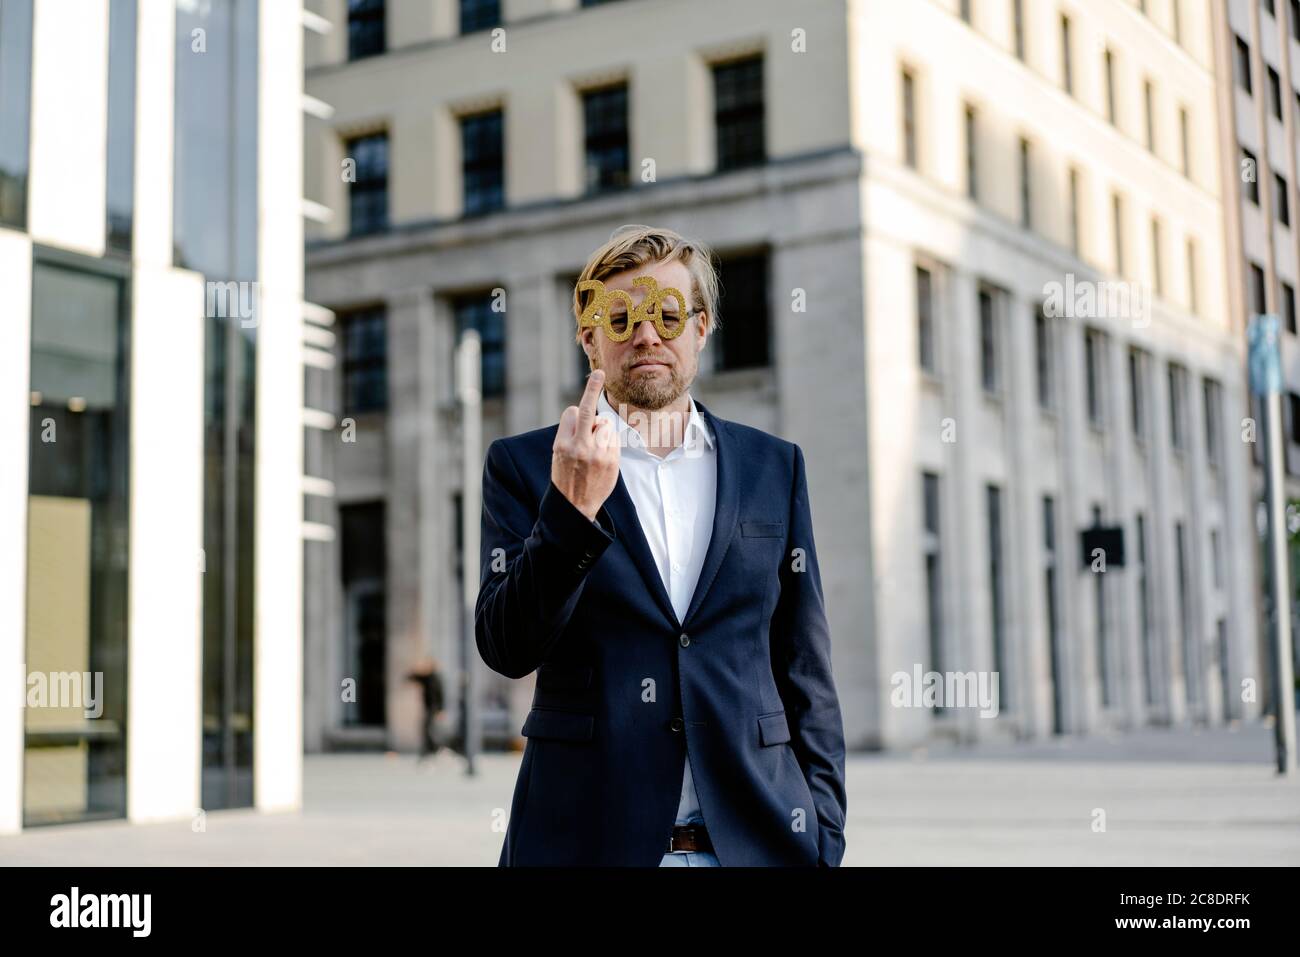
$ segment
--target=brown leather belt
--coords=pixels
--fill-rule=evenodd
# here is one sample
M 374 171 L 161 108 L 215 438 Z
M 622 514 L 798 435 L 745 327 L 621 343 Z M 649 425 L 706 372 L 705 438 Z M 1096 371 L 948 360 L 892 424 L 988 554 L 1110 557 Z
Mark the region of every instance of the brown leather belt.
M 674 825 L 668 847 L 668 853 L 682 851 L 699 852 L 697 851 L 713 852 L 713 846 L 703 822 L 687 825 Z

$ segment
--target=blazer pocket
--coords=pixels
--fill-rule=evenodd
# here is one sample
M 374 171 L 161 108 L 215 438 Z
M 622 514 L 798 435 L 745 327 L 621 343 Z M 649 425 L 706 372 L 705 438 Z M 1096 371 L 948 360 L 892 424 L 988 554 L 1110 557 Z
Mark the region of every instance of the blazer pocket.
M 523 737 L 546 739 L 581 741 L 592 740 L 594 725 L 594 716 L 575 712 L 547 709 L 533 708 L 529 713 L 521 730 Z
M 542 663 L 537 670 L 537 688 L 544 690 L 569 691 L 583 691 L 590 687 L 593 670 L 592 666 L 563 663 Z
M 765 522 L 745 521 L 740 523 L 742 537 L 783 537 L 785 533 L 785 522 Z
M 785 710 L 758 716 L 760 740 L 761 746 L 771 746 L 791 741 Z

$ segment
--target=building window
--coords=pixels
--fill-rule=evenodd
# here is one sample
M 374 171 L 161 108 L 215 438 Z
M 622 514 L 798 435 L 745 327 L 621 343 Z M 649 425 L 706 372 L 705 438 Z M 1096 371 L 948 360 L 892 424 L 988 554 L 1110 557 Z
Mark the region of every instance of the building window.
M 1023 228 L 1032 229 L 1032 185 L 1031 146 L 1028 140 L 1022 137 L 1019 141 L 1020 214 L 1020 223 Z
M 460 33 L 463 35 L 494 28 L 501 24 L 500 0 L 459 0 L 460 26 Z
M 972 24 L 972 0 L 959 0 L 959 14 L 961 19 L 968 24 Z
M 1079 187 L 1079 170 L 1072 166 L 1069 171 L 1068 196 L 1068 226 L 1071 250 L 1077 255 L 1080 251 Z
M 1146 360 L 1141 350 L 1130 348 L 1128 358 L 1131 428 L 1134 439 L 1140 442 L 1146 439 L 1145 404 L 1145 380 Z
M 386 311 L 383 305 L 345 314 L 340 318 L 343 337 L 343 407 L 345 416 L 387 409 L 387 354 Z
M 1274 178 L 1275 183 L 1274 198 L 1274 213 L 1277 220 L 1282 226 L 1289 226 L 1289 194 L 1287 181 L 1280 175 L 1275 173 Z
M 592 7 L 609 3 L 616 2 L 618 0 L 581 0 L 581 7 Z
M 1186 242 L 1187 284 L 1189 310 L 1194 314 L 1199 314 L 1198 275 L 1198 258 L 1195 240 L 1189 237 Z
M 1026 58 L 1025 38 L 1023 10 L 1023 0 L 1012 0 L 1013 34 L 1015 55 L 1023 62 Z
M 1169 406 L 1170 418 L 1169 422 L 1171 447 L 1176 451 L 1183 451 L 1185 447 L 1185 416 L 1184 412 L 1185 372 L 1179 365 L 1171 363 L 1168 368 Z
M 916 307 L 919 363 L 922 370 L 931 374 L 938 374 L 933 307 L 933 284 L 931 271 L 921 266 L 915 268 L 916 292 Z
M 464 214 L 470 216 L 486 213 L 503 208 L 505 204 L 504 179 L 503 113 L 500 109 L 461 118 L 462 167 Z
M 1102 334 L 1095 330 L 1085 330 L 1084 337 L 1086 402 L 1089 424 L 1096 428 L 1100 428 L 1104 426 L 1102 392 Z
M 1221 388 L 1215 380 L 1205 377 L 1203 385 L 1204 424 L 1207 462 L 1213 467 L 1217 467 L 1221 462 Z
M 1300 444 L 1300 395 L 1293 393 L 1287 393 L 1288 402 L 1284 406 L 1289 412 L 1289 423 L 1284 431 L 1291 444 Z
M 1251 283 L 1251 309 L 1253 314 L 1264 314 L 1267 310 L 1265 284 L 1265 274 L 1263 269 L 1255 263 L 1250 263 L 1249 268 Z
M 1069 94 L 1074 94 L 1072 58 L 1071 22 L 1068 16 L 1062 15 L 1060 19 L 1062 63 L 1062 79 L 1064 88 Z
M 109 8 L 109 55 L 106 178 L 106 248 L 126 253 L 131 251 L 133 234 L 136 66 L 136 0 L 111 0 Z M 0 65 L 0 99 L 5 82 L 3 69 Z M 0 191 L 4 174 L 0 171 Z M 5 167 L 0 157 L 0 170 Z
M 938 475 L 926 471 L 922 476 L 923 514 L 923 546 L 925 573 L 927 624 L 929 655 L 929 670 L 942 671 L 944 660 L 942 644 L 943 632 L 943 590 L 941 556 L 942 552 L 942 540 L 940 526 L 940 487 Z M 936 707 L 936 712 L 942 711 L 942 707 Z
M 348 726 L 386 726 L 387 683 L 386 678 L 387 617 L 386 612 L 386 511 L 384 502 L 339 505 L 341 573 L 344 608 L 344 673 L 356 682 L 356 698 L 343 704 L 343 723 Z
M 253 804 L 253 755 L 256 743 L 253 708 L 256 556 L 254 548 L 257 475 L 257 399 L 258 335 L 242 327 L 243 302 L 238 320 L 229 308 L 205 309 L 204 520 L 202 727 L 201 807 L 215 809 Z M 173 254 L 176 265 L 200 273 L 215 286 L 231 280 L 250 283 L 258 279 L 258 177 L 244 173 L 257 168 L 259 7 L 256 3 L 196 4 L 175 4 L 175 43 L 187 54 L 175 56 Z M 194 29 L 205 29 L 209 54 L 188 55 Z
M 1183 37 L 1181 11 L 1182 0 L 1171 0 L 1172 35 L 1176 44 L 1182 45 Z
M 27 223 L 27 184 L 29 169 L 33 0 L 4 0 L 0 5 L 0 224 L 25 230 Z
M 1151 225 L 1152 269 L 1154 294 L 1163 298 L 1164 291 L 1163 246 L 1161 225 L 1159 220 L 1152 218 Z
M 1154 107 L 1154 87 L 1150 80 L 1144 80 L 1143 87 L 1144 121 L 1145 145 L 1149 151 L 1155 152 Z
M 347 14 L 348 36 L 348 60 L 355 60 L 383 53 L 385 49 L 385 0 L 348 0 Z
M 1117 275 L 1123 275 L 1126 267 L 1123 237 L 1124 231 L 1124 213 L 1122 197 L 1118 194 L 1112 194 L 1112 221 L 1115 271 Z
M 1285 281 L 1281 281 L 1281 294 L 1285 325 L 1286 331 L 1295 334 L 1297 330 L 1297 320 L 1296 315 L 1297 309 L 1295 291 L 1294 287 Z
M 1222 590 L 1224 580 L 1220 534 L 1217 529 L 1210 529 L 1210 546 L 1213 584 L 1216 589 Z
M 452 302 L 457 344 L 465 332 L 472 329 L 479 333 L 481 348 L 481 394 L 484 399 L 504 396 L 506 388 L 505 339 L 505 313 L 492 308 L 497 301 L 491 292 L 456 297 Z
M 1054 406 L 1054 370 L 1051 321 L 1045 311 L 1045 304 L 1040 303 L 1035 315 L 1034 322 L 1035 328 L 1034 333 L 1037 401 L 1042 410 L 1051 410 Z
M 1177 572 L 1179 631 L 1183 638 L 1184 677 L 1186 685 L 1186 692 L 1189 703 L 1199 701 L 1200 684 L 1197 678 L 1199 667 L 1199 655 L 1189 625 L 1191 618 L 1188 573 L 1188 563 L 1185 540 L 1185 530 L 1183 522 L 1175 522 L 1175 544 Z
M 905 67 L 901 74 L 903 154 L 904 164 L 913 169 L 919 169 L 919 164 L 917 142 L 915 80 L 913 73 Z
M 1271 67 L 1266 67 L 1269 101 L 1269 108 L 1274 118 L 1282 120 L 1282 103 L 1280 78 L 1277 72 Z
M 1264 11 L 1271 16 L 1276 17 L 1275 0 L 1261 0 L 1261 4 Z
M 1010 712 L 1009 693 L 1011 686 L 1006 655 L 1005 573 L 1003 549 L 1003 492 L 997 485 L 986 485 L 986 517 L 988 529 L 990 606 L 991 614 L 991 629 L 994 671 L 1000 675 L 999 687 L 1002 693 L 1001 710 Z
M 1095 595 L 1095 615 L 1096 665 L 1099 678 L 1102 707 L 1111 706 L 1112 695 L 1110 670 L 1108 666 L 1108 609 L 1106 583 L 1107 575 L 1103 573 L 1094 573 Z M 1102 522 L 1102 511 L 1099 505 L 1093 507 L 1093 526 L 1100 526 Z
M 1042 519 L 1044 550 L 1044 604 L 1050 673 L 1053 687 L 1053 731 L 1060 734 L 1064 729 L 1063 692 L 1061 685 L 1063 680 L 1059 650 L 1059 628 L 1056 537 L 1056 519 L 1055 502 L 1053 496 L 1044 496 L 1042 500 Z
M 772 315 L 770 306 L 769 257 L 767 251 L 720 257 L 717 263 L 720 295 L 717 308 L 722 319 L 721 325 L 712 332 L 715 371 L 768 367 L 771 363 L 771 329 Z
M 1249 150 L 1242 147 L 1243 172 L 1249 174 L 1243 177 L 1244 192 L 1247 199 L 1258 207 L 1260 200 L 1258 181 L 1258 166 L 1256 156 Z
M 766 160 L 763 58 L 759 56 L 717 65 L 713 69 L 715 105 L 716 154 L 717 170 L 724 171 L 762 164 Z
M 1292 38 L 1300 43 L 1300 0 L 1290 0 L 1290 16 L 1289 18 Z
M 1249 45 L 1239 36 L 1235 36 L 1235 70 L 1237 84 L 1249 95 L 1253 93 L 1251 74 L 1251 63 Z
M 1139 624 L 1141 631 L 1142 656 L 1145 699 L 1148 706 L 1155 705 L 1154 658 L 1149 570 L 1147 561 L 1146 524 L 1144 515 L 1140 512 L 1135 515 L 1137 562 L 1137 575 L 1139 599 Z
M 978 302 L 980 345 L 980 359 L 981 381 L 984 392 L 988 394 L 997 394 L 1000 385 L 999 350 L 995 297 L 994 291 L 987 287 L 981 287 L 978 292 Z
M 347 155 L 355 162 L 355 179 L 349 186 L 350 235 L 358 236 L 381 232 L 388 228 L 388 133 L 378 133 L 349 140 L 346 145 Z
M 1104 51 L 1104 68 L 1106 92 L 1107 119 L 1113 125 L 1117 124 L 1116 91 L 1115 66 L 1114 53 L 1108 48 Z
M 968 197 L 973 200 L 978 200 L 978 134 L 976 112 L 974 107 L 968 104 L 964 107 L 964 121 L 966 164 L 966 184 Z
M 1184 107 L 1179 108 L 1180 161 L 1180 172 L 1185 176 L 1190 176 L 1190 123 L 1188 110 Z
M 19 660 L 37 673 L 99 674 L 101 715 L 87 721 L 80 709 L 29 710 L 25 722 L 14 707 L 23 738 L 28 779 L 15 793 L 21 796 L 23 826 L 126 816 L 130 724 L 126 696 L 130 655 L 128 608 L 131 468 L 130 279 L 105 264 L 87 261 L 84 268 L 42 261 L 38 246 L 31 268 L 30 365 L 31 397 L 25 531 L 28 606 L 23 657 L 4 668 L 7 681 L 14 681 Z M 16 768 L 8 768 L 5 779 L 17 783 Z M 46 423 L 53 423 L 57 441 L 50 441 Z
M 585 185 L 589 193 L 628 187 L 629 181 L 628 87 L 626 83 L 582 93 L 585 128 Z

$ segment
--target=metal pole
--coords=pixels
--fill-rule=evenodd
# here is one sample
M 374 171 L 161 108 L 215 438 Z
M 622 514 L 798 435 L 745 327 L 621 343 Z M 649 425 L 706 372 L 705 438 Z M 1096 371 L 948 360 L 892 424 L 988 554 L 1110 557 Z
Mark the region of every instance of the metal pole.
M 465 717 L 464 738 L 467 776 L 475 776 L 475 758 L 482 746 L 482 730 L 480 716 L 480 668 L 475 633 L 475 609 L 480 581 L 479 567 L 482 457 L 481 448 L 481 343 L 477 330 L 469 329 L 463 335 L 457 350 L 457 383 L 461 414 L 462 436 L 462 592 L 466 672 L 464 713 Z
M 1282 474 L 1281 400 L 1278 391 L 1272 391 L 1262 397 L 1265 452 L 1265 498 L 1267 509 L 1268 586 L 1271 597 L 1270 645 L 1274 655 L 1275 690 L 1274 698 L 1276 706 L 1275 735 L 1277 768 L 1280 775 L 1292 775 L 1296 765 L 1294 686 L 1289 591 L 1288 544 Z
M 1275 742 L 1278 774 L 1288 776 L 1294 773 L 1296 758 L 1295 731 L 1295 694 L 1293 674 L 1288 543 L 1283 486 L 1283 439 L 1281 425 L 1281 376 L 1279 318 L 1275 313 L 1252 315 L 1248 329 L 1250 388 L 1260 398 L 1264 452 L 1265 499 L 1267 518 L 1267 592 L 1272 606 L 1268 627 L 1274 659 Z

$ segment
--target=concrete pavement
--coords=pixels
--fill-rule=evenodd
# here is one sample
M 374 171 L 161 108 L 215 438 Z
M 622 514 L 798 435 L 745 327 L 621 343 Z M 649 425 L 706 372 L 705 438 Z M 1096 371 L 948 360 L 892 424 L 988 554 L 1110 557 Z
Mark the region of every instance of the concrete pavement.
M 1118 736 L 887 755 L 851 755 L 847 768 L 848 813 L 846 865 L 1052 865 L 1079 866 L 1182 865 L 1300 865 L 1300 779 L 1279 781 L 1271 767 L 1271 730 L 1262 726 L 1197 732 L 1149 730 Z M 478 777 L 466 778 L 461 760 L 449 754 L 418 767 L 412 755 L 310 755 L 306 761 L 302 812 L 268 815 L 245 810 L 206 813 L 200 830 L 190 821 L 143 825 L 115 822 L 42 828 L 0 839 L 0 865 L 496 865 L 520 755 L 492 753 L 480 759 Z M 1093 830 L 1101 810 L 1106 830 Z

